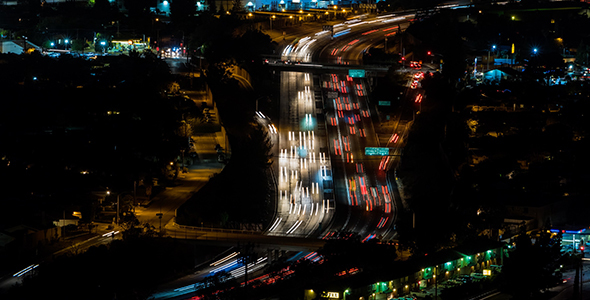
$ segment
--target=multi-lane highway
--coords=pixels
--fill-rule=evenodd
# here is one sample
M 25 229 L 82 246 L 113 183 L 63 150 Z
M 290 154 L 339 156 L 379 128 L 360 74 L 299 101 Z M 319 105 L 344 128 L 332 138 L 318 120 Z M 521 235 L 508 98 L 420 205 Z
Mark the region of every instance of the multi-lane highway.
M 309 236 L 319 234 L 322 230 L 322 224 L 326 224 L 331 219 L 333 204 L 325 195 L 330 186 L 331 181 L 329 163 L 329 155 L 322 146 L 326 144 L 325 138 L 319 131 L 325 126 L 318 121 L 318 111 L 317 106 L 321 104 L 321 96 L 312 89 L 313 83 L 311 74 L 296 72 L 282 72 L 281 79 L 280 120 L 278 133 L 279 141 L 276 169 L 279 194 L 276 217 L 267 234 L 276 235 Z
M 377 237 L 391 240 L 395 236 L 392 225 L 395 223 L 397 188 L 387 181 L 386 171 L 392 156 L 365 156 L 365 147 L 392 147 L 391 155 L 395 155 L 395 144 L 400 142 L 401 135 L 393 133 L 385 143 L 381 143 L 374 129 L 375 111 L 368 98 L 368 87 L 365 79 L 329 73 L 317 75 L 301 72 L 283 71 L 281 75 L 280 121 L 278 129 L 279 147 L 277 173 L 280 193 L 277 217 L 269 230 L 269 234 L 280 235 L 299 235 L 329 238 L 343 232 L 359 234 L 364 241 Z M 362 54 L 370 47 L 384 42 L 385 38 L 396 34 L 407 27 L 407 20 L 414 16 L 398 16 L 390 15 L 367 20 L 354 20 L 334 26 L 333 34 L 329 31 L 321 31 L 299 40 L 296 44 L 288 46 L 283 53 L 282 60 L 293 63 L 317 61 L 317 64 L 361 65 Z

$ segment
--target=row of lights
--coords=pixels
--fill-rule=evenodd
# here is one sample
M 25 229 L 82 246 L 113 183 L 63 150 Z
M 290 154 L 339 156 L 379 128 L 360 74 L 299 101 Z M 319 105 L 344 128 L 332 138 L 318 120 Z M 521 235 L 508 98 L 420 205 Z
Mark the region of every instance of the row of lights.
M 70 42 L 70 40 L 69 39 L 65 39 L 64 42 L 65 46 L 67 47 L 67 46 Z M 102 41 L 101 40 L 100 45 L 104 46 L 106 45 L 106 41 Z M 53 47 L 56 45 L 55 42 L 50 42 L 50 46 Z M 59 45 L 61 42 L 61 40 L 59 40 L 58 43 Z

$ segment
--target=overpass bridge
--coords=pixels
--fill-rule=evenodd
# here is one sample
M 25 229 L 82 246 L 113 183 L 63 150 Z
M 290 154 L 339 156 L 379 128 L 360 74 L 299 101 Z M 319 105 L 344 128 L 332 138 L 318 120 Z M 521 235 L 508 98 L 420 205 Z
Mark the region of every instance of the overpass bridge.
M 384 77 L 387 73 L 390 66 L 385 65 L 381 66 L 369 65 L 352 65 L 330 64 L 325 64 L 302 62 L 287 62 L 278 60 L 275 62 L 269 62 L 268 65 L 271 70 L 282 71 L 286 71 L 303 72 L 317 74 L 323 74 L 327 73 L 338 74 L 349 74 L 349 70 L 353 69 L 356 70 L 365 70 L 365 77 Z
M 170 222 L 165 228 L 167 236 L 172 238 L 192 240 L 201 243 L 222 246 L 235 246 L 239 244 L 253 243 L 260 248 L 280 248 L 280 250 L 297 251 L 306 251 L 311 252 L 316 251 L 325 245 L 326 240 L 293 235 L 281 236 L 266 235 L 262 232 L 258 231 L 223 229 L 219 228 L 205 228 L 180 225 L 174 222 Z

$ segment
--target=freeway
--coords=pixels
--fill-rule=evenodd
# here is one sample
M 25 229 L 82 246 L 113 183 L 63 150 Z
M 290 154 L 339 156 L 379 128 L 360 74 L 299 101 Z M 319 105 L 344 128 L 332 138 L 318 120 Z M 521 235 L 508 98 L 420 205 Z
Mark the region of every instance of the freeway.
M 288 235 L 299 229 L 298 234 L 327 238 L 334 236 L 339 232 L 350 232 L 359 234 L 365 241 L 376 237 L 390 239 L 395 237 L 393 226 L 399 201 L 398 188 L 387 181 L 386 171 L 391 163 L 389 157 L 365 156 L 364 147 L 392 147 L 394 155 L 403 134 L 394 134 L 383 146 L 375 131 L 373 122 L 377 121 L 376 113 L 367 96 L 368 88 L 365 80 L 341 74 L 330 73 L 314 76 L 308 73 L 283 71 L 281 75 L 281 111 L 279 131 L 280 154 L 277 173 L 282 185 L 277 218 L 269 233 Z M 385 38 L 407 28 L 407 21 L 412 15 L 402 16 L 386 16 L 363 21 L 334 25 L 334 37 L 326 30 L 299 40 L 296 44 L 287 46 L 280 60 L 293 64 L 321 69 L 324 63 L 361 66 L 362 53 L 372 46 L 383 42 Z M 326 206 L 336 211 L 332 214 L 316 218 L 316 214 L 308 209 L 315 206 L 325 211 Z M 320 158 L 319 167 L 313 157 L 317 152 Z M 300 212 L 304 216 L 307 211 L 311 214 L 305 221 Z M 313 143 L 317 143 L 320 149 L 318 153 Z M 318 59 L 322 64 L 309 62 Z M 312 194 L 308 194 L 310 183 Z
M 330 186 L 329 167 L 328 162 L 325 158 L 327 153 L 321 149 L 320 145 L 326 144 L 320 134 L 316 134 L 322 126 L 318 121 L 316 105 L 321 103 L 312 87 L 312 77 L 309 73 L 287 72 L 281 72 L 280 120 L 278 129 L 279 143 L 278 163 L 275 170 L 277 177 L 279 196 L 275 221 L 268 230 L 268 234 L 273 235 L 307 236 L 316 235 L 322 230 L 322 224 L 328 223 L 332 215 L 330 200 L 325 198 L 325 188 Z

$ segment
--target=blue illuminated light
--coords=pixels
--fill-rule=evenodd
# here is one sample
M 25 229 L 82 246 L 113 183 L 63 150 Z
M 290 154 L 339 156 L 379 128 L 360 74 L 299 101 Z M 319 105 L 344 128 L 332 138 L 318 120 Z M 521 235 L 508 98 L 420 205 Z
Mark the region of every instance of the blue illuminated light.
M 342 36 L 349 33 L 351 31 L 350 27 L 349 29 L 343 30 L 339 32 L 334 34 L 334 37 L 337 37 Z

